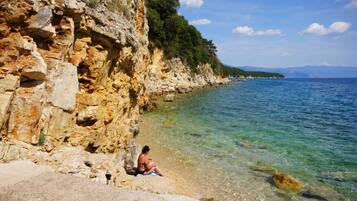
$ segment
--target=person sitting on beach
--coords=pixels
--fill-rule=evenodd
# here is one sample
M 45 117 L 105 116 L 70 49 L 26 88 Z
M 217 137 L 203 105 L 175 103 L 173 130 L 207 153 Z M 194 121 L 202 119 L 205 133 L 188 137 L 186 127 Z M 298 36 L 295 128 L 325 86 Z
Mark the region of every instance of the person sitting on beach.
M 150 150 L 149 146 L 145 145 L 143 148 L 141 153 L 138 158 L 138 174 L 149 175 L 153 173 L 154 173 L 160 176 L 163 176 L 160 169 L 158 167 L 154 162 L 148 155 Z

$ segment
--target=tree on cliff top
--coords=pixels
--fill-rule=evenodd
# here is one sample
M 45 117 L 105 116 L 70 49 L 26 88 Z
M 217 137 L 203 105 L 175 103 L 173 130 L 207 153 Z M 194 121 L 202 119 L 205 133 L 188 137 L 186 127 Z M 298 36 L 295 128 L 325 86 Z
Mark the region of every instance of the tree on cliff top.
M 220 63 L 216 55 L 216 48 L 212 41 L 204 39 L 199 31 L 193 26 L 182 16 L 177 13 L 177 10 L 179 6 L 179 0 L 146 0 L 147 12 L 147 16 L 150 28 L 149 35 L 150 40 L 155 47 L 163 49 L 166 58 L 169 59 L 177 57 L 181 59 L 185 63 L 194 71 L 196 71 L 197 65 L 201 64 L 210 63 L 214 71 L 218 72 L 219 70 Z

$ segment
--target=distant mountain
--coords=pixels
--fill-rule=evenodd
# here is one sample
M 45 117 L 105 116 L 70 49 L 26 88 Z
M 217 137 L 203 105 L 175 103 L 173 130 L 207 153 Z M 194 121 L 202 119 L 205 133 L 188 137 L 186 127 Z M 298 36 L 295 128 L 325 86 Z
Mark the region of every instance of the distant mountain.
M 265 71 L 283 74 L 286 78 L 357 78 L 357 67 L 347 67 L 327 66 L 308 66 L 300 67 L 278 68 L 264 68 L 260 67 L 242 66 L 238 67 L 238 68 L 249 71 Z

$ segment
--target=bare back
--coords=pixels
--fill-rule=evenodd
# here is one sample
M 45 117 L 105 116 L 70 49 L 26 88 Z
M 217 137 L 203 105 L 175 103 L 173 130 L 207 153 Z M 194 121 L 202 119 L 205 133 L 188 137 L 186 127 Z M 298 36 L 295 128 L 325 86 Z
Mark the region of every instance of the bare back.
M 138 158 L 138 170 L 140 171 L 144 171 L 142 172 L 146 171 L 146 156 L 144 154 L 140 154 Z

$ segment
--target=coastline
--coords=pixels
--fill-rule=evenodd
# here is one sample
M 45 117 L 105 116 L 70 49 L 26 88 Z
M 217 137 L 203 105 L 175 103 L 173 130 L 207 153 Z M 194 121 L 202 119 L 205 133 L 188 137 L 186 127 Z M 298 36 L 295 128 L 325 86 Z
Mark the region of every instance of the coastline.
M 165 145 L 165 140 L 160 139 L 160 135 L 154 133 L 161 128 L 154 122 L 149 120 L 145 120 L 142 118 L 139 123 L 140 129 L 144 132 L 139 136 L 137 138 L 135 142 L 143 146 L 148 144 L 151 148 L 151 155 L 156 162 L 166 175 L 168 178 L 172 179 L 180 190 L 180 194 L 202 200 L 206 199 L 209 200 L 227 201 L 244 200 L 260 200 L 262 196 L 254 194 L 253 188 L 251 192 L 243 189 L 231 182 L 230 176 L 224 172 L 221 168 L 206 170 L 204 166 L 200 166 L 197 162 L 202 158 L 197 158 L 193 159 L 178 152 L 172 147 Z M 170 120 L 164 123 L 172 124 Z M 265 186 L 271 186 L 268 182 Z M 250 170 L 244 170 L 248 172 Z M 222 180 L 218 182 L 217 180 Z
M 198 169 L 194 161 L 186 156 L 175 151 L 174 147 L 170 147 L 165 142 L 164 136 L 162 136 L 157 132 L 163 125 L 168 126 L 176 124 L 175 120 L 169 119 L 161 125 L 153 120 L 145 117 L 145 114 L 142 114 L 139 121 L 140 134 L 135 139 L 135 143 L 143 146 L 148 144 L 151 148 L 151 155 L 166 175 L 175 182 L 179 190 L 178 191 L 180 194 L 202 200 L 234 200 L 238 199 L 243 200 L 258 199 L 258 197 L 248 192 L 243 192 L 243 190 L 239 192 L 229 188 L 229 184 L 215 183 L 213 178 L 211 176 L 217 173 L 215 170 L 205 172 L 204 167 Z M 177 98 L 184 98 L 194 93 L 198 93 L 207 90 L 212 90 L 232 84 L 241 81 L 236 81 L 230 80 L 229 82 L 203 85 L 193 88 L 183 93 L 176 91 L 165 93 L 160 93 L 152 94 L 150 101 L 152 107 L 144 113 L 148 114 L 158 109 L 162 104 L 175 102 Z M 175 94 L 175 99 L 172 101 L 165 101 L 165 96 L 173 93 Z M 218 173 L 226 180 L 229 179 L 223 172 Z M 221 189 L 222 193 L 217 193 L 217 189 Z M 209 183 L 204 183 L 205 180 Z
M 151 122 L 147 122 L 141 119 L 139 125 L 141 130 L 145 130 L 144 133 L 137 137 L 136 142 L 137 143 L 143 146 L 148 144 L 151 148 L 151 152 L 150 154 L 162 170 L 165 175 L 166 176 L 174 180 L 177 186 L 181 189 L 183 194 L 194 198 L 199 199 L 203 197 L 211 198 L 214 194 L 205 192 L 201 189 L 199 184 L 193 179 L 192 174 L 190 175 L 190 171 L 184 169 L 179 163 L 186 163 L 184 156 L 177 156 L 173 150 L 171 150 L 167 147 L 161 145 L 159 139 L 152 135 L 155 129 Z
M 158 108 L 141 116 L 139 123 L 141 134 L 136 138 L 136 142 L 142 145 L 149 145 L 152 149 L 152 156 L 157 163 L 165 172 L 169 172 L 168 176 L 175 175 L 175 179 L 181 179 L 177 184 L 183 186 L 190 184 L 190 189 L 195 189 L 193 197 L 198 198 L 206 197 L 216 200 L 284 200 L 288 199 L 297 200 L 315 200 L 319 197 L 324 199 L 328 197 L 332 200 L 341 200 L 341 195 L 330 186 L 322 183 L 316 183 L 305 178 L 295 172 L 292 172 L 280 167 L 273 163 L 260 163 L 262 157 L 271 157 L 271 154 L 267 152 L 265 144 L 257 144 L 253 141 L 245 140 L 233 142 L 233 146 L 239 147 L 237 151 L 218 152 L 205 148 L 208 153 L 197 154 L 197 152 L 203 152 L 199 145 L 207 145 L 207 140 L 212 140 L 212 138 L 206 138 L 204 133 L 199 132 L 200 128 L 193 127 L 195 119 L 188 118 L 191 115 L 182 115 L 186 118 L 180 119 L 179 114 L 186 111 L 179 108 L 181 104 L 190 104 L 190 96 L 195 96 L 199 93 L 197 97 L 202 95 L 200 90 L 196 90 L 191 93 L 179 95 L 173 103 L 169 103 L 162 101 L 158 101 Z M 286 171 L 294 176 L 306 185 L 301 193 L 294 193 L 282 190 L 273 185 L 272 176 L 278 173 L 283 173 Z M 228 171 L 222 167 L 226 164 L 222 162 L 225 157 L 229 161 L 235 161 L 234 171 Z M 253 153 L 258 153 L 259 158 L 251 158 Z M 183 130 L 185 122 L 188 124 L 188 130 Z M 191 106 L 186 108 L 197 107 L 197 103 Z M 203 99 L 195 98 L 196 102 Z M 208 164 L 203 161 L 210 160 Z M 184 134 L 184 138 L 179 136 Z M 227 141 L 229 147 L 231 143 Z M 241 154 L 244 158 L 239 158 Z M 201 127 L 206 125 L 197 125 Z M 314 199 L 308 196 L 316 197 Z M 167 136 L 165 132 L 169 132 Z M 169 133 L 172 131 L 176 133 Z

